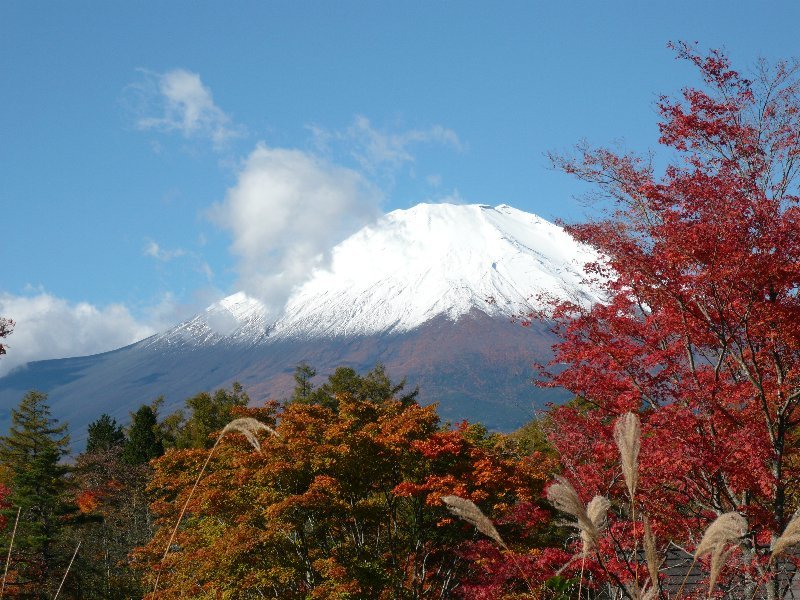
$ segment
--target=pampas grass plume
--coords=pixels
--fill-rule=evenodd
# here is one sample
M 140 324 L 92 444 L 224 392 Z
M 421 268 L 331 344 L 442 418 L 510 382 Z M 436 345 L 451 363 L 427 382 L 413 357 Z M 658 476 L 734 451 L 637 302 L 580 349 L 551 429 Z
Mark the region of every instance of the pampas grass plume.
M 659 579 L 658 574 L 661 564 L 657 551 L 655 539 L 647 517 L 643 519 L 644 529 L 644 546 L 646 563 L 651 580 L 652 586 L 657 589 Z
M 441 497 L 441 499 L 451 513 L 474 526 L 481 533 L 493 540 L 503 548 L 508 549 L 505 543 L 489 518 L 485 516 L 479 508 L 472 501 L 453 495 Z
M 258 438 L 257 433 L 261 431 L 265 431 L 274 436 L 280 438 L 280 436 L 270 427 L 254 418 L 247 417 L 239 418 L 232 421 L 225 426 L 220 433 L 219 438 L 223 437 L 228 433 L 235 432 L 244 435 L 247 440 L 255 450 L 261 453 L 261 446 Z
M 574 517 L 580 523 L 590 524 L 591 523 L 586 510 L 577 493 L 573 486 L 567 480 L 557 475 L 555 478 L 556 483 L 552 484 L 547 491 L 548 500 L 552 503 L 555 508 Z
M 638 416 L 631 412 L 627 412 L 616 420 L 614 431 L 614 439 L 619 451 L 623 475 L 631 498 L 634 496 L 638 481 L 638 459 L 641 443 L 641 424 Z
M 709 525 L 696 549 L 692 563 L 683 580 L 675 598 L 680 597 L 682 592 L 695 564 L 699 557 L 710 552 L 712 553 L 712 559 L 711 570 L 716 569 L 716 573 L 712 573 L 711 590 L 721 569 L 729 554 L 723 552 L 726 544 L 737 542 L 739 538 L 743 537 L 747 531 L 748 525 L 745 517 L 737 512 L 728 512 L 719 516 Z
M 789 548 L 800 543 L 800 508 L 794 514 L 787 525 L 782 535 L 775 542 L 771 555 L 771 560 Z
M 607 513 L 611 506 L 611 502 L 604 496 L 596 495 L 589 503 L 586 510 L 589 518 L 593 525 L 598 531 L 605 529 L 607 522 Z
M 597 543 L 600 531 L 605 528 L 607 513 L 611 505 L 610 501 L 602 496 L 595 496 L 585 508 L 573 486 L 565 478 L 557 476 L 556 482 L 547 489 L 547 497 L 555 508 L 570 515 L 576 519 L 576 523 L 569 523 L 580 531 L 583 544 L 582 554 L 586 555 Z
M 718 545 L 722 545 L 735 542 L 747 532 L 748 525 L 744 516 L 737 512 L 729 512 L 721 515 L 712 522 L 706 530 L 702 539 L 695 552 L 695 558 L 714 551 Z
M 733 551 L 733 549 L 725 550 L 725 543 L 718 543 L 714 548 L 711 554 L 709 584 L 709 595 L 710 597 L 723 566 Z

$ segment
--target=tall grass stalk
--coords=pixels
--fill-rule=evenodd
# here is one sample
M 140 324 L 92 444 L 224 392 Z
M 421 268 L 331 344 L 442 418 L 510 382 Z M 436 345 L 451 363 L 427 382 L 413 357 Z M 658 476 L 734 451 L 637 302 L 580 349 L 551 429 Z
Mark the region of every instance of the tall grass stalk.
M 731 549 L 725 550 L 725 544 L 718 544 L 711 553 L 709 582 L 709 598 L 711 598 L 715 585 L 723 566 L 732 552 L 734 551 Z
M 569 525 L 578 529 L 582 541 L 581 558 L 581 567 L 579 582 L 578 599 L 582 594 L 582 584 L 586 558 L 589 552 L 596 547 L 599 539 L 599 532 L 607 526 L 607 513 L 611 505 L 610 501 L 602 496 L 595 496 L 585 507 L 573 486 L 564 477 L 556 476 L 556 482 L 549 487 L 547 491 L 548 500 L 552 503 L 555 508 L 570 515 L 575 518 L 575 523 L 569 522 Z
M 676 595 L 676 599 L 680 597 L 687 581 L 699 557 L 710 552 L 712 553 L 712 560 L 714 554 L 718 553 L 716 564 L 717 568 L 720 569 L 728 555 L 722 552 L 726 544 L 735 543 L 746 534 L 748 526 L 745 517 L 737 512 L 727 512 L 717 517 L 706 530 L 700 543 L 696 548 L 693 560 Z
M 628 412 L 617 419 L 614 429 L 614 439 L 619 452 L 622 471 L 630 499 L 631 525 L 634 544 L 633 556 L 636 557 L 638 552 L 638 538 L 636 534 L 636 518 L 635 495 L 638 482 L 638 458 L 641 446 L 641 425 L 639 417 L 632 412 Z M 635 593 L 639 596 L 639 569 L 635 568 Z
M 270 427 L 253 418 L 247 417 L 233 420 L 224 427 L 218 436 L 198 474 L 188 496 L 182 507 L 177 520 L 173 528 L 158 567 L 153 592 L 153 599 L 157 598 L 158 585 L 163 564 L 168 555 L 176 534 L 187 508 L 206 469 L 220 442 L 227 433 L 241 433 L 255 450 L 261 453 L 261 446 L 257 436 L 257 432 L 264 431 L 279 438 L 281 437 Z
M 448 509 L 452 514 L 473 525 L 478 531 L 491 539 L 507 552 L 532 594 L 534 589 L 528 577 L 515 557 L 513 552 L 509 549 L 492 522 L 472 501 L 453 495 L 441 497 L 442 502 L 446 505 Z
M 644 532 L 644 546 L 646 563 L 651 580 L 651 589 L 659 590 L 659 578 L 658 574 L 661 562 L 658 555 L 655 538 L 648 519 L 644 516 L 643 520 Z
M 74 552 L 59 586 L 53 599 L 53 600 L 57 599 L 63 586 L 65 582 L 72 565 L 76 557 L 81 544 L 81 542 L 79 541 Z
M 19 520 L 21 511 L 21 506 L 20 506 L 17 513 L 13 529 L 8 552 L 2 581 L 2 585 L 0 588 L 0 599 L 3 597 L 6 580 L 9 567 L 11 554 Z
M 786 527 L 782 535 L 775 541 L 770 558 L 770 563 L 780 554 L 789 548 L 794 546 L 800 543 L 800 508 L 793 515 Z

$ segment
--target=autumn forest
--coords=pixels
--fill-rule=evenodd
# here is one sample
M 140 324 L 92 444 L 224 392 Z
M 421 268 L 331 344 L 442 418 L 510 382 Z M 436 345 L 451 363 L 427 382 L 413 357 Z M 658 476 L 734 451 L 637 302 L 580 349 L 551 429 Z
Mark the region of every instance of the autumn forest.
M 293 396 L 254 404 L 239 384 L 187 398 L 183 410 L 166 415 L 159 400 L 147 399 L 126 424 L 102 414 L 88 427 L 86 448 L 71 456 L 68 430 L 51 416 L 45 394 L 30 390 L 13 412 L 13 426 L 0 440 L 0 488 L 3 570 L 1 598 L 416 599 L 585 599 L 794 598 L 800 594 L 800 317 L 800 65 L 790 61 L 737 72 L 722 52 L 698 53 L 693 45 L 675 44 L 676 56 L 697 68 L 700 85 L 658 100 L 659 148 L 641 155 L 585 145 L 549 156 L 553 166 L 589 184 L 608 209 L 596 220 L 566 227 L 575 238 L 598 249 L 602 259 L 586 268 L 606 300 L 591 306 L 561 301 L 545 314 L 520 314 L 519 327 L 544 318 L 559 337 L 551 364 L 536 365 L 539 386 L 567 389 L 573 400 L 548 409 L 515 433 L 490 432 L 480 423 L 441 421 L 435 404 L 422 406 L 413 387 L 390 378 L 381 365 L 363 374 L 342 366 L 321 382 L 312 364 L 296 365 Z M 0 321 L 0 339 L 13 335 L 13 314 Z

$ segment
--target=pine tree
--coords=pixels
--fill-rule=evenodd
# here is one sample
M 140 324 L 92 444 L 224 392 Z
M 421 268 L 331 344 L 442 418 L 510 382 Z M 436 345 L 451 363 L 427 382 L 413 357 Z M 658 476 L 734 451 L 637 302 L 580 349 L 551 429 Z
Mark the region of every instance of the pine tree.
M 316 375 L 317 371 L 307 363 L 303 361 L 295 367 L 294 377 L 295 383 L 294 393 L 291 400 L 295 402 L 308 402 L 313 391 L 313 385 L 310 380 Z
M 124 444 L 125 438 L 122 428 L 115 419 L 106 414 L 102 414 L 98 419 L 88 425 L 88 436 L 86 448 L 86 452 L 90 452 L 108 450 L 116 446 Z
M 33 390 L 25 395 L 17 408 L 12 410 L 12 423 L 7 436 L 0 437 L 0 462 L 10 471 L 11 496 L 9 513 L 20 509 L 19 525 L 16 533 L 12 557 L 12 569 L 16 574 L 15 581 L 10 584 L 20 593 L 29 597 L 38 597 L 55 585 L 68 556 L 62 544 L 64 529 L 75 509 L 68 499 L 67 466 L 61 462 L 68 451 L 69 438 L 66 424 L 60 425 L 52 418 L 45 394 Z
M 349 394 L 356 398 L 378 404 L 395 397 L 404 405 L 408 405 L 414 402 L 418 394 L 418 388 L 402 394 L 406 384 L 405 379 L 396 384 L 391 382 L 385 371 L 385 367 L 380 363 L 364 376 L 359 375 L 354 369 L 347 367 L 339 367 L 329 376 L 328 381 L 318 388 L 310 392 L 306 402 L 337 410 L 338 404 L 337 395 L 342 394 Z
M 146 463 L 153 458 L 160 456 L 164 453 L 164 447 L 158 427 L 157 408 L 157 406 L 143 405 L 132 416 L 132 421 L 128 433 L 128 438 L 125 444 L 122 457 L 124 462 L 133 465 L 137 465 Z
M 164 433 L 164 446 L 181 449 L 194 448 L 209 448 L 214 445 L 215 434 L 225 427 L 234 417 L 233 412 L 234 408 L 247 406 L 250 399 L 240 383 L 234 381 L 231 390 L 221 389 L 216 390 L 213 395 L 207 392 L 202 392 L 186 400 L 185 405 L 190 410 L 188 419 L 183 411 L 178 411 L 167 417 L 160 427 Z

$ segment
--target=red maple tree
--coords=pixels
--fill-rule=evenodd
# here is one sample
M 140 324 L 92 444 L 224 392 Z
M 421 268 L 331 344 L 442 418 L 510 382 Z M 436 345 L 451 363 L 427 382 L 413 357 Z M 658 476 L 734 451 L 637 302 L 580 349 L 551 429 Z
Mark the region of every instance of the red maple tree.
M 604 258 L 590 269 L 607 293 L 608 302 L 587 308 L 569 302 L 556 307 L 555 325 L 563 341 L 556 346 L 547 384 L 567 388 L 581 400 L 553 411 L 550 438 L 559 451 L 566 474 L 586 502 L 595 494 L 625 497 L 612 428 L 616 418 L 629 410 L 641 414 L 643 426 L 639 490 L 635 508 L 648 513 L 660 538 L 694 546 L 704 527 L 720 513 L 738 511 L 748 518 L 749 528 L 742 555 L 744 577 L 752 588 L 759 581 L 775 594 L 776 567 L 768 562 L 771 542 L 785 527 L 795 507 L 798 425 L 800 421 L 800 214 L 796 179 L 800 166 L 800 85 L 796 63 L 760 64 L 751 80 L 732 69 L 726 56 L 716 50 L 702 56 L 690 45 L 676 44 L 677 55 L 697 66 L 704 81 L 702 89 L 686 88 L 679 99 L 660 98 L 660 143 L 668 148 L 673 161 L 659 174 L 649 159 L 581 146 L 573 156 L 552 155 L 555 166 L 597 186 L 613 201 L 614 210 L 604 220 L 568 227 L 574 237 L 599 249 Z M 641 534 L 613 522 L 602 548 L 613 561 Z M 620 564 L 617 574 L 622 581 L 636 577 L 630 564 Z

